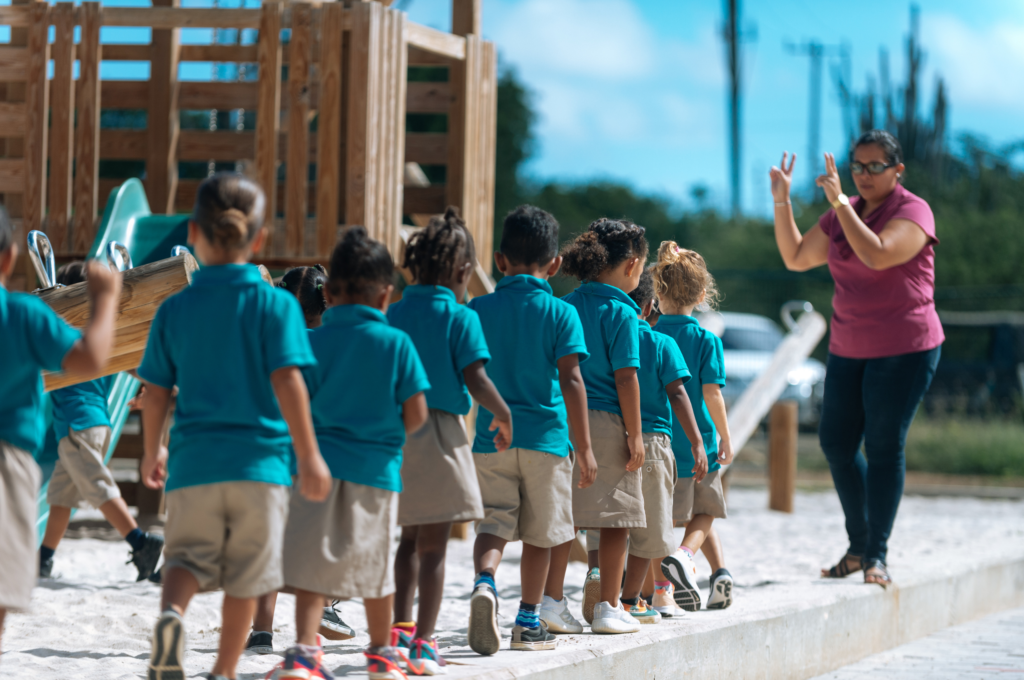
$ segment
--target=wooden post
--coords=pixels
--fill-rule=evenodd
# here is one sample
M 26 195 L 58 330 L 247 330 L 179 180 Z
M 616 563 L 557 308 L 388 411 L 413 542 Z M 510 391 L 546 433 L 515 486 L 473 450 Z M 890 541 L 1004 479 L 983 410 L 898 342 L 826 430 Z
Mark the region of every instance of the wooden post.
M 152 29 L 151 65 L 147 125 L 147 136 L 146 183 L 147 195 L 153 214 L 173 213 L 178 179 L 177 155 L 179 124 L 178 97 L 178 72 L 179 50 L 178 29 Z M 178 7 L 178 0 L 153 0 L 153 7 Z
M 275 233 L 277 184 L 277 153 L 280 116 L 280 82 L 282 57 L 280 40 L 281 20 L 281 5 L 276 2 L 268 2 L 262 5 L 258 39 L 258 58 L 259 88 L 255 137 L 255 155 L 256 177 L 266 196 L 266 220 L 270 228 L 270 238 L 266 239 L 261 254 L 275 252 L 277 237 Z
M 321 24 L 321 46 L 319 68 L 319 89 L 317 147 L 317 225 L 316 256 L 328 257 L 335 243 L 339 222 L 339 196 L 337 191 L 340 169 L 342 68 L 344 20 L 344 9 L 342 3 L 330 2 L 322 5 Z
M 493 257 L 494 217 L 494 202 L 496 159 L 497 91 L 497 47 L 491 42 L 483 42 L 482 47 L 482 76 L 480 96 L 481 104 L 478 114 L 480 118 L 480 154 L 479 159 L 481 175 L 478 184 L 478 239 L 476 245 L 479 263 L 488 275 L 492 272 Z
M 795 488 L 798 430 L 798 403 L 792 400 L 778 401 L 770 411 L 769 432 L 769 509 L 792 514 Z
M 81 38 L 78 50 L 80 69 L 76 99 L 78 115 L 75 139 L 74 220 L 72 250 L 78 253 L 87 252 L 93 244 L 97 224 L 100 116 L 100 94 L 99 65 L 101 58 L 99 32 L 101 19 L 99 2 L 82 2 Z
M 396 16 L 393 40 L 391 48 L 397 60 L 394 82 L 395 109 L 392 113 L 391 125 L 393 150 L 391 156 L 393 163 L 389 186 L 390 206 L 385 218 L 392 237 L 389 247 L 392 253 L 398 253 L 402 246 L 402 238 L 400 232 L 402 222 L 404 198 L 405 152 L 405 140 L 407 93 L 408 51 L 404 39 L 406 20 L 406 14 L 396 12 Z
M 28 30 L 28 55 L 29 61 L 25 91 L 27 121 L 25 134 L 24 153 L 25 186 L 23 210 L 24 232 L 41 229 L 46 205 L 46 191 L 49 97 L 47 74 L 47 65 L 50 53 L 48 38 L 49 7 L 45 0 L 37 0 L 31 3 L 31 24 Z
M 289 48 L 288 96 L 288 121 L 285 218 L 286 228 L 286 254 L 296 256 L 304 254 L 303 244 L 306 220 L 308 212 L 309 136 L 309 69 L 312 53 L 311 27 L 312 21 L 312 6 L 304 1 L 291 4 L 292 27 Z
M 482 32 L 482 0 L 453 0 L 452 7 L 452 34 L 465 36 L 470 34 L 480 36 Z
M 384 243 L 390 248 L 393 233 L 389 221 L 388 186 L 390 182 L 390 169 L 393 165 L 391 156 L 393 137 L 391 123 L 393 96 L 393 72 L 396 67 L 390 41 L 397 12 L 385 8 L 381 13 L 381 25 L 380 38 L 377 43 L 379 68 L 378 75 L 378 83 L 375 94 L 377 98 L 377 124 L 373 132 L 376 138 L 377 158 L 375 185 L 375 225 L 371 226 L 376 238 Z
M 379 162 L 377 129 L 380 124 L 377 91 L 380 86 L 380 42 L 383 5 L 376 2 L 357 2 L 352 4 L 350 11 L 350 32 L 347 83 L 348 102 L 346 144 L 345 224 L 364 224 L 370 233 L 376 237 L 377 215 L 376 167 Z
M 71 202 L 73 150 L 72 142 L 74 125 L 74 90 L 73 67 L 75 49 L 74 42 L 74 5 L 69 2 L 58 2 L 52 9 L 55 32 L 55 40 L 52 50 L 54 65 L 50 102 L 51 106 L 49 211 L 46 220 L 46 231 L 55 252 L 63 253 L 69 245 L 68 230 Z

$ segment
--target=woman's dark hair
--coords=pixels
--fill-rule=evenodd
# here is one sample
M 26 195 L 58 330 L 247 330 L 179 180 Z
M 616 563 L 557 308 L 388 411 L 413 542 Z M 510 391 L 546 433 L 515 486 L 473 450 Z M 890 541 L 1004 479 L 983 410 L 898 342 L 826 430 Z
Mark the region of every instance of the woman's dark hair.
M 864 133 L 851 145 L 849 152 L 849 161 L 853 162 L 856 149 L 862 146 L 872 144 L 879 146 L 883 151 L 886 157 L 886 163 L 896 165 L 902 162 L 903 158 L 902 148 L 897 138 L 887 131 L 879 129 L 875 129 Z
M 403 267 L 408 269 L 417 283 L 427 285 L 438 285 L 439 282 L 452 275 L 455 270 L 465 262 L 474 262 L 476 258 L 474 241 L 456 207 L 449 206 L 443 215 L 432 217 L 427 226 L 413 235 L 405 248 Z
M 391 284 L 394 272 L 394 263 L 390 254 L 383 244 L 369 237 L 367 229 L 359 224 L 346 229 L 331 254 L 328 284 L 331 295 L 339 295 L 343 292 L 349 295 L 367 295 L 372 294 L 381 287 Z
M 586 231 L 564 246 L 561 253 L 563 258 L 562 271 L 582 281 L 589 281 L 594 279 L 604 271 L 615 267 L 630 257 L 638 257 L 642 262 L 646 260 L 648 253 L 648 245 L 644 237 L 645 229 L 630 222 L 601 218 L 591 223 Z
M 6 210 L 3 206 L 0 206 L 0 254 L 5 252 L 14 244 L 14 229 Z
M 251 242 L 263 224 L 265 208 L 265 195 L 256 182 L 237 173 L 219 172 L 203 181 L 197 191 L 193 212 L 193 218 L 206 238 L 214 245 L 231 250 L 242 249 Z
M 539 208 L 529 205 L 520 205 L 505 217 L 499 250 L 513 265 L 523 265 L 544 264 L 555 258 L 558 253 L 559 224 L 553 215 Z
M 629 293 L 629 296 L 641 309 L 654 298 L 654 285 L 653 274 L 654 264 L 645 268 L 639 280 L 638 285 L 633 291 Z
M 279 287 L 293 294 L 299 302 L 307 321 L 322 315 L 326 309 L 326 302 L 323 289 L 327 282 L 327 273 L 325 268 L 319 264 L 307 267 L 296 267 L 289 270 L 285 273 L 280 282 Z
M 68 286 L 82 282 L 86 280 L 86 270 L 84 261 L 74 261 L 63 265 L 56 272 L 56 284 L 61 285 Z

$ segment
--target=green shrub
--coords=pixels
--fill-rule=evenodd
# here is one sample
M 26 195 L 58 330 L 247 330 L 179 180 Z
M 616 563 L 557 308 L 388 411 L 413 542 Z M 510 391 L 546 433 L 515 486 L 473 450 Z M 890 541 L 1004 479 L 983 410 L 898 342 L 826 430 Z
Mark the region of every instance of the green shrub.
M 1019 422 L 998 420 L 934 419 L 918 417 L 912 425 L 908 437 L 906 452 L 907 469 L 915 471 L 954 474 L 1001 476 L 1024 476 L 1024 427 Z

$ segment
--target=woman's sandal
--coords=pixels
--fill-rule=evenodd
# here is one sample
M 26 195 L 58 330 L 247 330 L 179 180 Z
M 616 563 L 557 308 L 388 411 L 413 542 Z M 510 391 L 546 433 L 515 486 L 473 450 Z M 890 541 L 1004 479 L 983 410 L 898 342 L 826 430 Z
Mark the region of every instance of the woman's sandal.
M 862 569 L 863 560 L 861 556 L 848 553 L 835 565 L 826 570 L 822 569 L 822 578 L 843 578 Z M 853 562 L 853 566 L 851 568 L 851 562 Z
M 876 584 L 886 588 L 893 584 L 892 578 L 888 572 L 885 563 L 879 559 L 870 559 L 865 562 L 864 567 L 864 582 Z

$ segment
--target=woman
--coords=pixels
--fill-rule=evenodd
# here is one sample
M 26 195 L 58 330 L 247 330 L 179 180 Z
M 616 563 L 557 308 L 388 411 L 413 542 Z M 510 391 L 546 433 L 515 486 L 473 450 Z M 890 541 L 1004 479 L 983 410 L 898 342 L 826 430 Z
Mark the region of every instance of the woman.
M 892 581 L 885 564 L 887 543 L 903 490 L 905 471 L 904 447 L 909 426 L 934 374 L 944 336 L 934 304 L 934 246 L 937 242 L 933 214 L 925 201 L 904 189 L 900 182 L 904 169 L 899 142 L 886 131 L 874 130 L 863 134 L 853 145 L 849 158 L 851 172 L 860 197 L 845 197 L 833 154 L 825 154 L 826 173 L 815 180 L 833 207 L 803 236 L 794 222 L 790 192 L 795 155 L 770 171 L 775 207 L 775 240 L 789 270 L 804 271 L 827 263 L 835 281 L 830 344 L 819 437 L 846 517 L 850 547 L 836 566 L 821 572 L 823 577 L 840 578 L 863 568 L 865 582 L 888 586 Z M 858 453 L 863 440 L 866 458 Z

